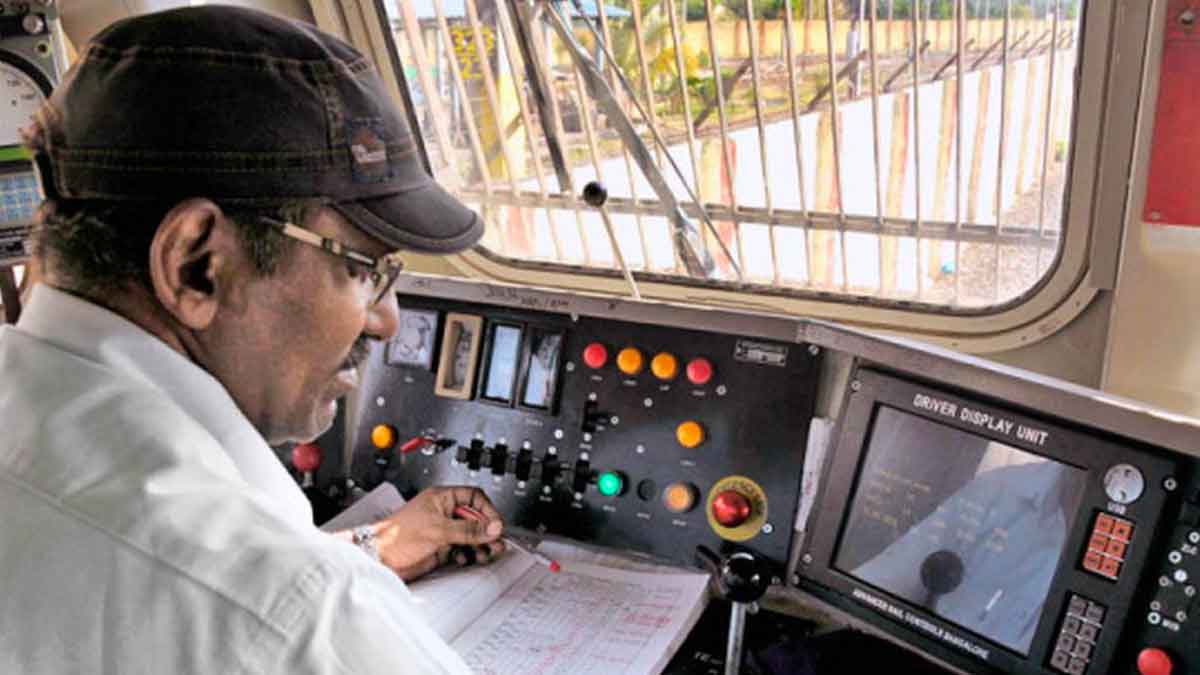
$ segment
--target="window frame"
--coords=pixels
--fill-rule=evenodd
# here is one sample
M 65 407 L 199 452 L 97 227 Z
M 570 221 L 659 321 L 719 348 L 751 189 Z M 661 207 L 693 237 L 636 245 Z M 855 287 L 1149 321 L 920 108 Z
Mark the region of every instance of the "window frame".
M 1048 271 L 1032 288 L 1013 300 L 983 308 L 956 308 L 928 303 L 750 284 L 736 286 L 638 271 L 633 272 L 644 299 L 738 308 L 841 322 L 884 332 L 906 334 L 969 353 L 997 352 L 1034 343 L 1057 332 L 1085 310 L 1101 292 L 1113 290 L 1118 263 L 1120 240 L 1129 203 L 1135 141 L 1146 50 L 1150 36 L 1150 7 L 1139 0 L 1091 1 L 1084 4 L 1076 69 L 1077 95 L 1073 116 L 1061 243 Z M 480 248 L 444 258 L 452 272 L 469 277 L 629 298 L 629 287 L 619 271 L 532 261 L 517 261 Z M 399 61 L 382 0 L 364 3 L 341 0 L 310 0 L 319 26 L 347 37 L 352 44 L 395 69 L 383 75 L 397 101 L 402 101 L 396 75 Z M 414 271 L 447 271 L 445 266 L 412 260 Z

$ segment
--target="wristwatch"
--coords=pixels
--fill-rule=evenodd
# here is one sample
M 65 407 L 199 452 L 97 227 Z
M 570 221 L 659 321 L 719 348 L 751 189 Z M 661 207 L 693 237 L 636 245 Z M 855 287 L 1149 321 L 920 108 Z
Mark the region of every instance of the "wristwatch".
M 380 561 L 381 557 L 378 548 L 376 534 L 374 528 L 369 525 L 356 527 L 352 531 L 352 543 L 356 545 L 375 561 Z

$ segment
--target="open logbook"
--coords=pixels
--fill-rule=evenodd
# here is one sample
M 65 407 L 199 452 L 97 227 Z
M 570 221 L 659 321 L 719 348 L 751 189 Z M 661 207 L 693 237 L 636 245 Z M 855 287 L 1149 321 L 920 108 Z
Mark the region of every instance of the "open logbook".
M 708 575 L 698 571 L 648 564 L 618 555 L 598 553 L 573 544 L 544 540 L 537 548 L 539 553 L 562 562 L 562 571 L 554 572 L 528 553 L 511 549 L 491 565 L 463 568 L 446 568 L 408 585 L 419 605 L 423 608 L 433 629 L 443 637 L 475 673 L 538 675 L 560 674 L 583 675 L 651 674 L 661 672 L 699 618 L 706 606 Z M 329 530 L 342 529 L 386 516 L 404 503 L 402 497 L 387 483 L 323 527 Z
M 448 641 L 474 672 L 484 674 L 636 674 L 661 672 L 705 608 L 707 574 L 671 568 L 642 571 L 597 564 L 616 560 L 572 554 L 568 545 L 543 543 L 539 550 L 563 561 L 561 571 L 555 573 L 526 552 L 510 551 L 490 566 L 447 570 L 409 586 L 420 604 L 425 608 L 434 629 Z

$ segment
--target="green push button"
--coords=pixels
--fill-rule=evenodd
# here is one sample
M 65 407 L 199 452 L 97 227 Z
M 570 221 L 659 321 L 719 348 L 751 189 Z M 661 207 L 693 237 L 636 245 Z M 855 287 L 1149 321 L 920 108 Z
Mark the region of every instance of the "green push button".
M 615 496 L 621 494 L 624 489 L 624 480 L 621 474 L 615 471 L 606 471 L 599 476 L 597 480 L 598 491 L 605 496 Z

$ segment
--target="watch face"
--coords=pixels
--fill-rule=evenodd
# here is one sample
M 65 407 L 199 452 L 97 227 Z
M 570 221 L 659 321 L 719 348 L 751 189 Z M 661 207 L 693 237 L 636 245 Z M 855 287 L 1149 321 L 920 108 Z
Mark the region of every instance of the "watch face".
M 428 370 L 432 367 L 435 337 L 437 333 L 438 315 L 436 311 L 401 309 L 399 317 L 399 325 L 396 335 L 389 340 L 386 357 L 387 365 L 416 367 Z

